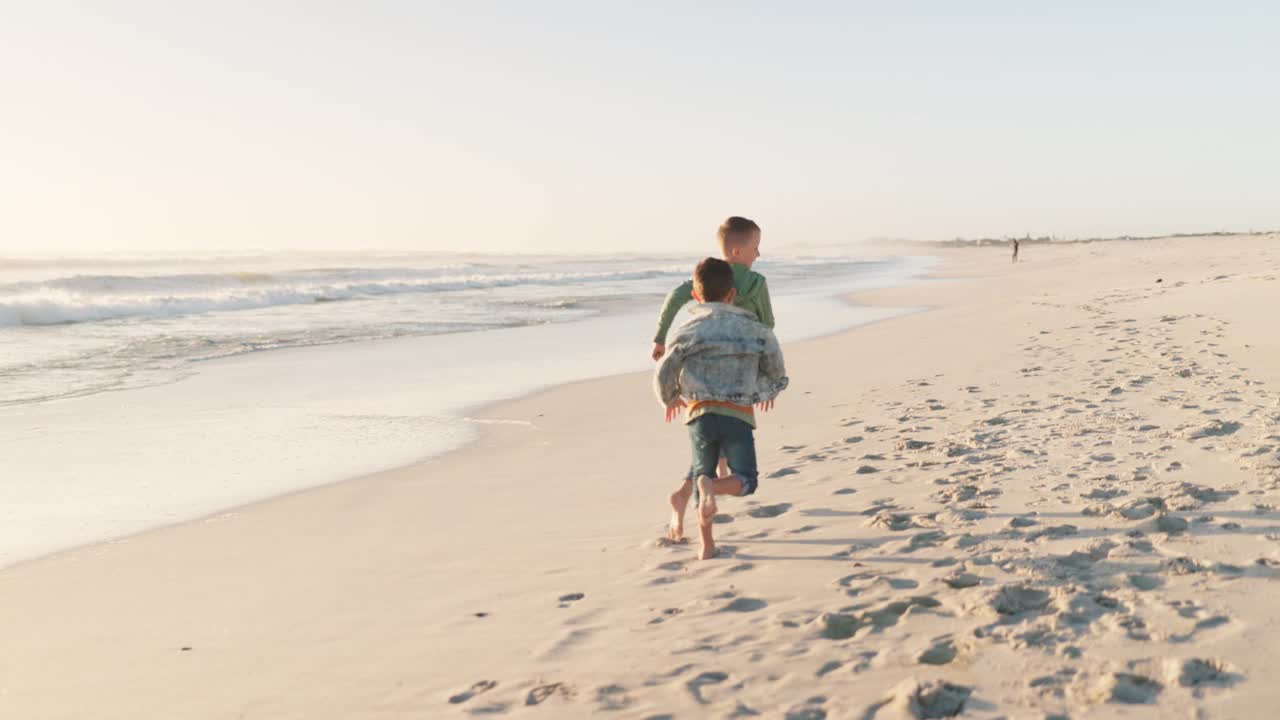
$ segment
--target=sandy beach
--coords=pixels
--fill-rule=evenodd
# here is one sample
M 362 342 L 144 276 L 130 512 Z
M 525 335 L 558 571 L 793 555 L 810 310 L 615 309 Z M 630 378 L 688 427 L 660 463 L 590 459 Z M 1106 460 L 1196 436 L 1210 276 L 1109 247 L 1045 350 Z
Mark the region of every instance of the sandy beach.
M 1274 716 L 1280 693 L 1266 673 L 1280 658 L 1280 610 L 1270 596 L 1280 578 L 1280 341 L 1273 316 L 1280 290 L 1280 237 L 1273 235 L 1024 246 L 1017 265 L 1003 246 L 935 250 L 943 260 L 930 282 L 858 294 L 855 303 L 929 309 L 785 348 L 791 384 L 756 432 L 763 478 L 756 496 L 721 501 L 716 531 L 725 556 L 699 563 L 695 545 L 664 545 L 665 498 L 689 462 L 685 428 L 664 423 L 644 372 L 562 386 L 488 409 L 479 442 L 429 462 L 270 500 L 204 519 L 26 562 L 0 572 L 0 718 L 440 718 L 468 716 L 670 718 L 733 717 L 844 718 L 1261 718 Z

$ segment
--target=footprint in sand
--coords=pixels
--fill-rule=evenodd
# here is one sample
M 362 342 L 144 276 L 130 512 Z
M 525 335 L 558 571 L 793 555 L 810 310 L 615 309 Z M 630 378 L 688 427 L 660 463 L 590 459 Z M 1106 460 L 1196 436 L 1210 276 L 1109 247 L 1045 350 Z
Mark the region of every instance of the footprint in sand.
M 571 593 L 560 596 L 558 600 L 561 608 L 569 607 L 572 603 L 585 598 L 585 594 L 580 592 L 574 592 L 576 593 Z
M 989 596 L 988 603 L 997 613 L 1003 616 L 1012 616 L 1044 610 L 1050 603 L 1051 597 L 1049 593 L 1043 590 L 1025 585 L 1004 585 Z
M 918 581 L 908 578 L 897 578 L 885 576 L 875 576 L 869 573 L 862 573 L 848 576 L 838 579 L 837 584 L 848 589 L 844 592 L 851 597 L 855 597 L 865 592 L 880 589 L 887 587 L 894 590 L 905 590 L 914 589 L 919 586 Z M 851 587 L 855 580 L 872 579 L 868 584 L 855 588 Z
M 850 587 L 853 582 L 861 580 L 874 580 L 877 576 L 871 572 L 861 572 L 852 574 L 839 578 L 836 582 L 837 585 L 841 587 Z
M 949 663 L 957 657 L 958 652 L 952 639 L 943 637 L 918 654 L 916 659 L 918 663 L 932 665 L 944 665 Z
M 786 467 L 772 472 L 766 475 L 766 479 L 771 479 L 784 477 L 796 474 L 799 472 L 796 468 Z
M 1186 531 L 1189 525 L 1188 521 L 1184 518 L 1166 514 L 1162 514 L 1157 518 L 1156 525 L 1158 530 L 1167 534 L 1177 534 Z
M 878 657 L 878 651 L 863 651 L 855 654 L 854 656 L 857 660 L 853 664 L 851 668 L 852 672 L 856 674 L 864 672 L 872 668 L 873 661 Z
M 625 687 L 615 684 L 611 684 L 596 689 L 596 700 L 599 710 L 610 711 L 624 709 L 631 705 L 632 699 L 628 694 Z
M 1100 694 L 1102 699 L 1112 702 L 1127 704 L 1144 704 L 1153 703 L 1163 688 L 1162 684 L 1145 676 L 1128 673 L 1114 673 L 1104 678 Z
M 1238 422 L 1215 421 L 1210 424 L 1194 430 L 1187 434 L 1187 438 L 1192 440 L 1201 439 L 1209 437 L 1219 437 L 1233 434 L 1241 428 L 1242 424 Z
M 1163 499 L 1158 497 L 1145 497 L 1132 500 L 1115 510 L 1115 514 L 1124 519 L 1137 520 L 1148 518 L 1166 509 L 1166 505 Z
M 1231 618 L 1225 615 L 1214 615 L 1197 621 L 1191 630 L 1185 633 L 1169 636 L 1169 642 L 1174 643 L 1185 643 L 1193 641 L 1199 632 L 1213 629 L 1225 626 L 1231 623 Z
M 891 588 L 896 590 L 911 589 L 917 588 L 919 585 L 918 581 L 910 578 L 898 578 L 886 576 L 880 576 L 875 583 L 882 583 L 887 585 Z
M 1027 686 L 1042 697 L 1052 697 L 1061 699 L 1066 696 L 1066 685 L 1079 673 L 1075 668 L 1067 667 L 1059 670 L 1054 674 L 1035 677 L 1028 681 Z M 1053 714 L 1045 715 L 1045 720 L 1069 720 L 1067 715 Z
M 874 717 L 878 709 L 887 705 L 896 708 L 900 716 L 922 720 L 933 718 L 944 718 L 960 716 L 964 711 L 966 704 L 972 694 L 973 688 L 939 680 L 922 683 L 912 678 L 904 681 L 892 690 L 889 698 L 869 708 L 864 717 Z
M 686 683 L 686 687 L 695 700 L 700 704 L 707 704 L 708 700 L 703 696 L 703 689 L 710 686 L 718 685 L 724 682 L 728 679 L 728 673 L 713 671 L 711 672 L 704 672 L 700 674 Z
M 667 608 L 663 610 L 661 615 L 649 621 L 649 625 L 659 624 L 683 612 L 680 608 Z
M 825 663 L 816 671 L 815 676 L 820 678 L 844 666 L 842 662 L 833 660 Z
M 571 699 L 575 693 L 570 686 L 560 682 L 555 682 L 537 686 L 531 690 L 526 697 L 525 706 L 535 706 L 540 704 L 556 694 L 565 699 Z
M 695 666 L 691 664 L 684 664 L 664 673 L 652 675 L 642 683 L 646 687 L 653 687 L 665 684 L 667 682 L 675 679 L 692 669 Z
M 740 597 L 735 599 L 719 610 L 722 612 L 735 612 L 742 613 L 755 612 L 763 609 L 769 606 L 767 602 L 763 600 L 755 598 Z
M 882 509 L 883 506 L 874 505 L 863 514 L 875 513 L 873 517 L 867 524 L 872 527 L 882 527 L 892 531 L 898 532 L 914 528 L 922 527 L 916 523 L 914 516 L 908 513 L 899 513 Z
M 928 531 L 911 536 L 907 546 L 900 552 L 909 553 L 924 548 L 934 547 L 946 539 L 948 535 L 941 531 Z
M 787 710 L 784 715 L 784 720 L 826 720 L 827 716 L 827 712 L 823 706 L 826 701 L 825 696 L 815 696 L 805 701 L 805 703 L 795 706 Z
M 1161 562 L 1161 570 L 1167 574 L 1171 575 L 1180 576 L 1190 575 L 1202 572 L 1206 567 L 1190 557 L 1181 556 L 1167 559 Z
M 1193 696 L 1202 697 L 1206 688 L 1213 687 L 1228 687 L 1243 680 L 1244 676 L 1236 672 L 1227 664 L 1219 660 L 1192 658 L 1184 661 L 1172 660 L 1167 662 L 1169 680 L 1192 690 Z
M 914 596 L 907 599 L 890 602 L 879 608 L 858 614 L 834 613 L 824 613 L 813 621 L 818 636 L 829 640 L 843 640 L 851 638 L 861 629 L 866 628 L 873 633 L 881 632 L 886 628 L 894 626 L 913 608 L 934 609 L 942 604 L 931 596 Z
M 754 507 L 748 510 L 747 513 L 750 517 L 761 519 L 773 518 L 781 515 L 788 511 L 792 506 L 790 503 L 780 503 L 776 504 Z
M 842 518 L 860 516 L 864 514 L 858 511 L 846 510 L 840 510 L 832 508 L 810 508 L 801 511 L 802 515 L 809 517 L 836 518 Z
M 1121 489 L 1107 486 L 1094 489 L 1088 492 L 1080 495 L 1081 498 L 1093 500 L 1110 500 L 1128 494 L 1128 491 Z
M 1079 532 L 1077 526 L 1069 524 L 1062 524 L 1046 527 L 1029 533 L 1026 537 L 1027 542 L 1032 542 L 1042 538 L 1059 539 L 1075 535 Z
M 940 580 L 953 589 L 964 589 L 976 586 L 981 583 L 981 577 L 965 571 L 957 571 L 945 577 Z
M 460 704 L 466 702 L 474 697 L 484 693 L 492 689 L 497 686 L 497 681 L 485 680 L 474 683 L 469 689 L 452 696 L 447 700 L 451 704 Z

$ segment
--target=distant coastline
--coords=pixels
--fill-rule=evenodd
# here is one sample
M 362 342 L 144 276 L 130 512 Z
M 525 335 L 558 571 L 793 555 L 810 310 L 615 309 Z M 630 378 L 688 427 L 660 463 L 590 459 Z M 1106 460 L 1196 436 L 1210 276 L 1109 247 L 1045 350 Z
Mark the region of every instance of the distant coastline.
M 1060 245 L 1083 244 L 1098 242 L 1144 241 L 1166 239 L 1205 238 L 1215 237 L 1238 238 L 1263 237 L 1273 235 L 1280 237 L 1280 230 L 1252 231 L 1245 232 L 1232 232 L 1224 231 L 1166 234 L 1162 235 L 1142 236 L 1127 235 L 1104 237 L 1070 238 L 1049 235 L 1033 236 L 1029 235 L 974 238 L 957 238 L 949 240 L 922 241 L 908 240 L 898 241 L 904 244 L 915 246 L 952 248 L 960 247 L 1001 246 L 1009 245 L 1016 240 L 1023 245 L 1040 245 L 1049 244 Z

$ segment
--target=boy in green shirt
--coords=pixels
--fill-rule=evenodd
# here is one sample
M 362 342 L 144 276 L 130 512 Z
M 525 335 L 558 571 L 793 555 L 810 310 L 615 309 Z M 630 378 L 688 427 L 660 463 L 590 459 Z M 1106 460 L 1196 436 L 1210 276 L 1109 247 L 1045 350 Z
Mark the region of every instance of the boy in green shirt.
M 735 294 L 732 304 L 745 310 L 768 329 L 773 330 L 775 323 L 765 276 L 751 270 L 752 265 L 760 256 L 761 229 L 756 222 L 743 217 L 731 216 L 722 223 L 717 232 L 717 240 L 723 259 L 732 266 Z M 660 315 L 651 356 L 655 362 L 660 361 L 666 352 L 667 334 L 677 313 L 687 304 L 694 300 L 692 278 L 678 286 L 666 296 Z M 720 457 L 717 476 L 725 477 L 730 473 L 726 458 Z
M 746 218 L 734 216 L 725 220 L 718 229 L 717 238 L 723 259 L 732 266 L 736 296 L 732 304 L 748 311 L 767 328 L 773 329 L 775 324 L 765 277 L 751 270 L 752 265 L 760 256 L 761 230 L 755 222 Z M 652 355 L 654 361 L 660 360 L 666 351 L 666 337 L 675 316 L 687 304 L 693 301 L 693 280 L 687 280 L 669 293 L 666 298 L 660 314 Z

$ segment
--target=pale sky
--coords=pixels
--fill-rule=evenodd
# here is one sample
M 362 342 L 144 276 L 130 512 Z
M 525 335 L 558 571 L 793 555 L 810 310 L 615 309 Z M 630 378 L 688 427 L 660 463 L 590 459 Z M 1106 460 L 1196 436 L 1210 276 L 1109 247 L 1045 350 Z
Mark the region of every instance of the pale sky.
M 473 251 L 642 251 L 710 246 L 714 227 L 729 213 L 754 217 L 765 228 L 765 248 L 888 237 L 936 239 L 1030 233 L 1076 236 L 1280 228 L 1280 6 L 1267 2 L 1004 2 L 542 2 L 88 1 L 0 0 L 0 253 L 370 248 Z

